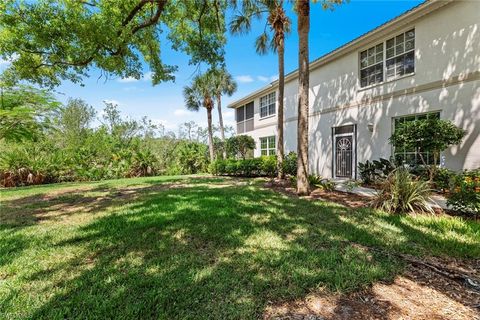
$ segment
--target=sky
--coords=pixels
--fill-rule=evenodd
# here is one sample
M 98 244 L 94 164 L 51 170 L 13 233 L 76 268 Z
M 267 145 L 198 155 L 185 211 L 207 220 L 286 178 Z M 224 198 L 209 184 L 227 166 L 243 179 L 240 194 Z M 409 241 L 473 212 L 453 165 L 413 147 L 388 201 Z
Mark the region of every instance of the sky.
M 138 119 L 145 116 L 157 123 L 163 124 L 166 130 L 178 132 L 178 125 L 191 120 L 202 126 L 206 125 L 206 111 L 193 112 L 187 111 L 183 102 L 182 89 L 189 84 L 198 68 L 188 64 L 189 59 L 185 54 L 171 50 L 169 42 L 162 42 L 162 59 L 165 63 L 178 66 L 175 82 L 165 82 L 152 87 L 148 72 L 142 80 L 124 79 L 98 80 L 101 71 L 92 68 L 89 73 L 90 77 L 84 80 L 84 87 L 66 81 L 56 89 L 56 96 L 61 102 L 65 102 L 70 98 L 80 98 L 85 100 L 101 114 L 105 101 L 117 103 L 123 115 Z M 338 7 L 333 11 L 324 11 L 319 4 L 311 4 L 310 47 L 310 60 L 314 60 L 365 33 L 422 2 L 417 0 L 406 0 L 402 1 L 392 0 L 352 0 L 347 4 Z M 268 84 L 278 76 L 277 56 L 272 53 L 262 56 L 256 54 L 254 47 L 255 38 L 263 31 L 264 22 L 260 21 L 253 24 L 251 33 L 247 35 L 235 36 L 228 35 L 227 45 L 225 49 L 227 69 L 234 77 L 238 84 L 238 89 L 232 97 L 224 97 L 222 104 L 225 125 L 234 125 L 234 111 L 226 108 L 228 104 Z M 292 32 L 287 36 L 285 44 L 285 68 L 286 74 L 298 68 L 298 38 L 296 32 L 296 18 L 290 4 L 287 12 L 292 21 Z M 215 123 L 218 122 L 218 115 L 215 111 L 214 117 Z

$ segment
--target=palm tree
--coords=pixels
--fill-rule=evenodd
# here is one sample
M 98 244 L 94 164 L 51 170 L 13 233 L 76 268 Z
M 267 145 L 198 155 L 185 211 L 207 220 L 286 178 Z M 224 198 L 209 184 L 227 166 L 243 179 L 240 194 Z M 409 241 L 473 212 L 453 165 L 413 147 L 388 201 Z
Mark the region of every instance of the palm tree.
M 251 28 L 252 18 L 261 19 L 263 14 L 267 14 L 267 22 L 273 32 L 273 37 L 270 41 L 269 35 L 266 29 L 256 40 L 255 45 L 257 53 L 262 54 L 266 54 L 269 49 L 277 52 L 278 60 L 279 85 L 278 92 L 278 100 L 277 131 L 277 170 L 279 179 L 284 179 L 285 175 L 283 170 L 284 148 L 284 129 L 283 125 L 284 119 L 284 51 L 285 47 L 284 42 L 286 33 L 290 32 L 290 21 L 285 12 L 283 5 L 283 0 L 261 0 L 257 1 L 243 0 L 242 5 L 242 11 L 234 17 L 230 24 L 230 31 L 234 34 L 247 33 Z
M 231 74 L 224 68 L 220 69 L 214 69 L 210 71 L 213 79 L 215 96 L 217 101 L 217 107 L 219 118 L 221 140 L 224 146 L 223 151 L 223 158 L 226 159 L 225 138 L 224 127 L 221 106 L 221 99 L 224 94 L 231 96 L 237 89 L 237 84 L 234 80 Z
M 298 23 L 297 30 L 299 38 L 299 72 L 298 77 L 299 81 L 298 102 L 297 143 L 298 162 L 297 163 L 297 194 L 302 195 L 309 194 L 310 188 L 308 178 L 308 127 L 309 105 L 309 43 L 308 39 L 310 27 L 310 0 L 297 0 L 294 7 L 298 17 Z M 340 4 L 349 0 L 322 0 L 321 2 L 323 9 L 333 9 L 333 5 Z
M 310 188 L 308 178 L 308 125 L 309 103 L 309 45 L 308 38 L 310 26 L 310 0 L 297 0 L 296 5 L 296 10 L 298 17 L 298 23 L 297 30 L 299 38 L 299 90 L 298 95 L 297 150 L 297 194 L 302 195 L 309 194 Z
M 197 111 L 203 106 L 207 111 L 208 133 L 208 137 L 210 160 L 214 161 L 213 131 L 212 126 L 212 111 L 214 107 L 214 102 L 213 98 L 215 95 L 213 78 L 210 73 L 204 73 L 206 74 L 197 75 L 193 80 L 191 85 L 184 87 L 183 92 L 185 103 L 188 110 Z

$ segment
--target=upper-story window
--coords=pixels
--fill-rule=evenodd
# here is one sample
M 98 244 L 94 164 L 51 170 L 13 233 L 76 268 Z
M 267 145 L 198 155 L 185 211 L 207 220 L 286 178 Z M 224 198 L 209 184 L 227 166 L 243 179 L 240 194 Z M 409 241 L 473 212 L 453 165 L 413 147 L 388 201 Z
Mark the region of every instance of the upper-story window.
M 254 105 L 253 101 L 243 106 L 236 109 L 237 132 L 237 134 L 240 134 L 245 132 L 252 131 L 254 128 L 253 124 L 254 110 Z
M 370 48 L 360 53 L 360 81 L 361 87 L 365 87 L 371 85 L 383 82 L 385 80 L 390 81 L 405 75 L 414 73 L 415 67 L 415 60 L 414 56 L 415 44 L 415 30 L 412 29 L 408 31 Z
M 415 30 L 413 29 L 386 41 L 386 79 L 391 80 L 414 72 L 414 64 L 415 34 Z
M 360 56 L 361 62 L 360 74 L 361 82 L 361 86 L 363 87 L 377 83 L 383 82 L 383 43 L 361 52 Z
M 268 116 L 275 115 L 276 111 L 276 96 L 275 91 L 271 93 L 266 95 L 260 98 L 260 118 L 263 118 Z

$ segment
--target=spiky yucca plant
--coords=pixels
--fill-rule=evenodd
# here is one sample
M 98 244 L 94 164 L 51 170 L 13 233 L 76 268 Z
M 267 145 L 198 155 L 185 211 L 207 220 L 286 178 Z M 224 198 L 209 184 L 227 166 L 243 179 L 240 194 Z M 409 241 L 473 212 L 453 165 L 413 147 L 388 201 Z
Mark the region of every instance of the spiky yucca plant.
M 373 207 L 392 213 L 407 212 L 415 212 L 417 211 L 433 213 L 433 209 L 429 202 L 431 190 L 427 182 L 414 179 L 407 169 L 400 167 L 389 174 L 387 178 L 382 184 L 373 201 Z

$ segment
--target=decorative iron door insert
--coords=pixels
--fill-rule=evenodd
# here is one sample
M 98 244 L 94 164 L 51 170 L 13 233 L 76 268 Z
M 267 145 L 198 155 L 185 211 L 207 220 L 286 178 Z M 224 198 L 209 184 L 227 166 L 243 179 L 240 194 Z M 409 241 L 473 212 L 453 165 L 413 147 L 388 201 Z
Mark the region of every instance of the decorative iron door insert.
M 353 159 L 353 138 L 352 134 L 347 136 L 335 136 L 335 173 L 336 177 L 343 177 L 350 178 L 352 177 Z

